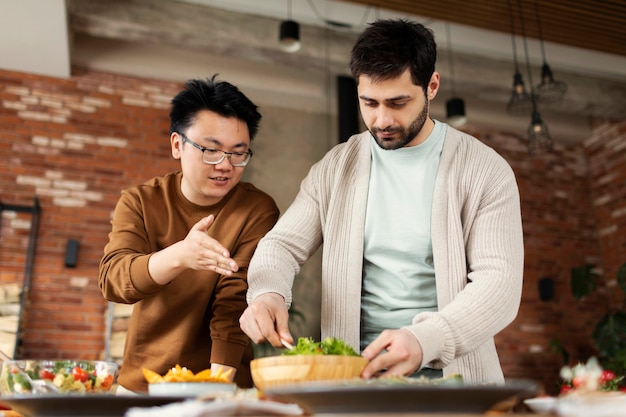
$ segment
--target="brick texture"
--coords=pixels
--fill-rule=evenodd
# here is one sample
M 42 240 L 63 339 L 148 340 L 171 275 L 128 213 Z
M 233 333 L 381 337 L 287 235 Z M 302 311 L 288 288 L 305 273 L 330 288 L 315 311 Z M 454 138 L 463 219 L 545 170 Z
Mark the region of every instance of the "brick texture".
M 0 201 L 5 204 L 30 205 L 36 195 L 42 208 L 32 280 L 24 322 L 19 356 L 35 358 L 99 358 L 103 353 L 107 305 L 97 285 L 97 269 L 110 227 L 109 220 L 120 191 L 128 186 L 178 168 L 164 142 L 169 130 L 168 101 L 181 88 L 179 84 L 75 69 L 71 79 L 58 79 L 0 70 Z M 523 140 L 514 133 L 468 127 L 467 131 L 497 150 L 512 164 L 520 186 L 526 254 L 522 305 L 517 320 L 495 337 L 506 377 L 541 380 L 547 392 L 554 392 L 562 361 L 550 348 L 552 339 L 560 341 L 570 353 L 572 361 L 585 360 L 595 353 L 590 335 L 597 320 L 608 309 L 623 306 L 624 295 L 614 290 L 616 269 L 626 261 L 626 120 L 595 120 L 591 137 L 582 146 L 558 146 L 552 154 L 529 157 Z M 29 215 L 2 211 L 0 235 L 0 284 L 22 278 L 30 224 Z M 603 273 L 600 292 L 580 302 L 573 298 L 568 284 L 572 267 L 595 263 Z M 69 238 L 80 242 L 77 268 L 64 267 L 65 244 Z M 555 295 L 552 300 L 540 301 L 537 284 L 542 277 L 554 281 Z

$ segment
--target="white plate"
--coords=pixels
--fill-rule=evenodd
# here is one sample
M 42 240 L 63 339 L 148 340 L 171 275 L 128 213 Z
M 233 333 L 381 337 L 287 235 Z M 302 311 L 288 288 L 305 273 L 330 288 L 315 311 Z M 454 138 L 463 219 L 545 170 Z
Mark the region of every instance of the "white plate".
M 218 392 L 221 393 L 235 393 L 237 386 L 233 383 L 199 382 L 165 382 L 161 383 L 152 383 L 148 385 L 150 395 L 186 398 L 193 398 Z
M 531 398 L 524 400 L 524 404 L 528 406 L 533 412 L 540 414 L 549 414 L 555 412 L 557 403 L 557 398 L 555 397 L 543 396 L 545 397 L 539 397 Z
M 618 392 L 599 392 L 581 394 L 577 393 L 570 393 L 559 398 L 557 405 L 557 415 L 564 417 L 626 417 L 626 393 Z

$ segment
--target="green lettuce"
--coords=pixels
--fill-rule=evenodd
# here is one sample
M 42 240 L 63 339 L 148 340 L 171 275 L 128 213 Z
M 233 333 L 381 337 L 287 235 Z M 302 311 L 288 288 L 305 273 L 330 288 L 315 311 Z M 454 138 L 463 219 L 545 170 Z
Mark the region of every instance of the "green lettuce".
M 311 337 L 300 337 L 293 349 L 288 349 L 282 352 L 282 355 L 330 355 L 353 356 L 359 356 L 359 354 L 349 345 L 337 338 L 332 337 L 328 337 L 319 342 L 315 342 Z

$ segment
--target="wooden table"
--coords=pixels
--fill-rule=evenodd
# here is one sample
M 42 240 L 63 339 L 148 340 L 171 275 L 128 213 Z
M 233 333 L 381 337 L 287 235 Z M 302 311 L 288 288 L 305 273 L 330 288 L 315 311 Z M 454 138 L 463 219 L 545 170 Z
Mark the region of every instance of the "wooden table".
M 366 417 L 491 417 L 495 416 L 512 417 L 555 417 L 552 415 L 517 413 L 499 413 L 489 412 L 484 414 L 444 414 L 438 413 L 434 414 L 412 413 L 403 413 L 367 414 Z M 23 416 L 14 411 L 8 410 L 4 411 L 0 411 L 0 417 L 23 417 Z M 323 417 L 362 417 L 361 415 L 357 416 L 356 414 L 324 414 L 318 416 Z M 267 415 L 263 416 L 250 416 L 246 414 L 247 417 L 268 417 Z M 65 416 L 68 417 L 77 417 L 75 416 Z M 303 417 L 301 416 L 293 416 L 296 417 Z

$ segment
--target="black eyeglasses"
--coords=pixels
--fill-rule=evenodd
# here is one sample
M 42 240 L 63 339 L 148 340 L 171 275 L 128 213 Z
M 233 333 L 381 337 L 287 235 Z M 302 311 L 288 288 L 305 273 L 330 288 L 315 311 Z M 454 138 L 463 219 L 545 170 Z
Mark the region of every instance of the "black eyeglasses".
M 202 161 L 207 164 L 216 165 L 222 162 L 227 157 L 232 166 L 237 167 L 242 167 L 247 165 L 253 154 L 251 150 L 244 152 L 227 152 L 222 150 L 211 148 L 206 148 L 194 142 L 180 132 L 176 132 L 183 138 L 183 141 L 189 143 L 196 148 L 202 151 Z

